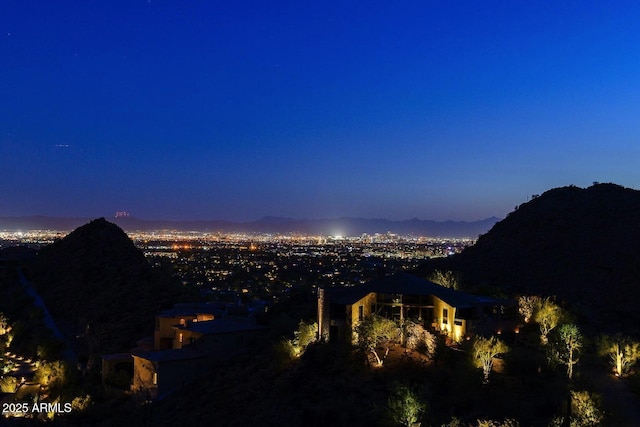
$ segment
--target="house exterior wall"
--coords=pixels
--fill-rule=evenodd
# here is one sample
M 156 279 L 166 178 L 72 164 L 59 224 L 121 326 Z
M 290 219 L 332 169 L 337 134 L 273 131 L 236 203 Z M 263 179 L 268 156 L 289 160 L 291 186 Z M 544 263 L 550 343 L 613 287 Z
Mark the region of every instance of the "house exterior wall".
M 156 327 L 154 333 L 154 350 L 163 350 L 172 348 L 172 344 L 174 336 L 174 325 L 182 324 L 186 324 L 187 318 L 183 316 L 181 317 L 170 317 L 156 316 Z M 190 317 L 189 320 L 193 320 Z
M 198 313 L 193 315 L 177 316 L 156 316 L 156 328 L 154 332 L 154 350 L 161 350 L 175 348 L 182 348 L 174 346 L 175 342 L 174 325 L 182 325 L 184 326 L 190 323 L 214 320 L 215 315 L 207 313 Z
M 151 361 L 142 357 L 134 356 L 134 375 L 132 389 L 133 392 L 138 394 L 141 398 L 155 400 L 162 397 L 168 393 L 193 381 L 201 375 L 207 364 L 206 358 L 187 359 L 164 361 Z
M 454 319 L 454 323 L 452 331 L 453 332 L 453 336 L 452 338 L 456 341 L 461 341 L 467 334 L 467 320 L 463 319 Z
M 391 286 L 387 283 L 367 287 L 365 292 L 358 293 L 358 289 L 318 289 L 318 336 L 323 341 L 341 341 L 354 342 L 353 332 L 361 318 L 371 315 L 373 311 L 380 310 L 380 314 L 397 321 L 409 319 L 448 336 L 451 340 L 460 341 L 473 334 L 498 333 L 515 328 L 514 316 L 511 312 L 512 306 L 510 302 L 443 289 L 438 285 L 427 281 L 422 289 L 410 281 L 405 288 L 402 283 Z M 363 297 L 354 302 L 355 298 L 367 291 L 371 291 Z M 493 313 L 489 313 L 488 309 L 493 309 Z
M 180 349 L 186 346 L 193 345 L 198 339 L 202 338 L 202 334 L 197 332 L 192 331 L 175 327 L 174 326 L 173 342 L 172 349 Z
M 328 300 L 326 291 L 322 288 L 318 288 L 318 339 L 321 341 L 329 341 L 331 321 L 330 314 L 330 301 Z
M 157 399 L 158 395 L 158 385 L 154 383 L 154 375 L 158 370 L 157 364 L 149 360 L 134 355 L 134 371 L 132 389 L 135 394 L 139 394 L 143 399 Z
M 347 330 L 346 337 L 351 337 L 350 340 L 353 344 L 357 338 L 354 333 L 359 322 L 366 317 L 372 314 L 372 306 L 375 306 L 377 298 L 377 293 L 370 293 L 353 304 L 346 306 L 346 326 Z
M 452 339 L 459 342 L 466 334 L 466 320 L 462 319 L 456 319 L 456 307 L 453 306 L 435 296 L 433 297 L 434 305 L 433 313 L 434 317 L 432 325 L 438 330 Z
M 101 372 L 103 384 L 107 381 L 110 376 L 114 375 L 117 371 L 118 367 L 122 367 L 123 365 L 130 366 L 134 361 L 132 355 L 129 353 L 124 353 L 119 355 L 112 355 L 107 357 L 103 356 L 102 359 L 102 367 Z

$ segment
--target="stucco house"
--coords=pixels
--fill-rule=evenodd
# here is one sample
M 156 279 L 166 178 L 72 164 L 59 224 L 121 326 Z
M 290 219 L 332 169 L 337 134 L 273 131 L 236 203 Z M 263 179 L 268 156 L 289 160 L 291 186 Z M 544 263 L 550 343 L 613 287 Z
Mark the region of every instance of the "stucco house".
M 227 314 L 225 304 L 213 303 L 184 303 L 174 305 L 173 308 L 163 311 L 156 316 L 156 322 L 154 334 L 154 350 L 163 350 L 173 348 L 175 332 L 174 326 L 179 325 L 185 325 L 198 322 L 214 320 Z
M 191 349 L 171 349 L 165 350 L 132 354 L 134 367 L 132 390 L 146 400 L 156 400 L 185 385 L 192 381 L 206 369 L 208 365 L 207 357 L 204 353 Z
M 169 326 L 171 334 L 163 330 L 163 334 L 171 337 L 171 347 L 148 352 L 133 352 L 133 377 L 132 390 L 144 398 L 153 400 L 160 399 L 180 387 L 193 381 L 210 367 L 247 351 L 259 336 L 269 328 L 256 324 L 254 319 L 247 317 L 236 318 L 222 317 L 204 321 L 204 316 L 187 316 L 185 310 L 164 311 L 159 317 L 160 326 L 163 319 L 173 319 L 178 321 Z M 165 337 L 162 341 L 164 348 L 168 341 Z
M 476 295 L 454 290 L 406 273 L 398 273 L 358 285 L 349 287 L 318 289 L 318 320 L 319 338 L 326 341 L 335 340 L 352 341 L 355 326 L 367 316 L 374 313 L 402 322 L 407 318 L 429 329 L 434 330 L 446 335 L 455 342 L 473 334 L 485 334 L 500 333 L 506 328 L 515 329 L 515 302 Z

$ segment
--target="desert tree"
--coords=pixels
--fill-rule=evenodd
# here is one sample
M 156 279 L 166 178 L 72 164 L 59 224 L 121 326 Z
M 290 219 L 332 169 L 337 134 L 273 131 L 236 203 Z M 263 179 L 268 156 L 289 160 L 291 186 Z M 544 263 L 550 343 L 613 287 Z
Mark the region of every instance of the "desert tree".
M 559 362 L 567 366 L 567 375 L 569 379 L 572 379 L 573 371 L 573 367 L 579 362 L 578 353 L 583 344 L 583 339 L 579 329 L 576 324 L 563 324 L 558 329 L 558 340 L 554 347 L 558 358 Z
M 541 298 L 535 295 L 531 296 L 524 295 L 518 297 L 518 307 L 519 313 L 522 317 L 525 323 L 529 323 L 533 317 L 536 309 L 541 303 Z
M 539 325 L 541 335 L 540 336 L 541 342 L 544 346 L 548 344 L 548 335 L 560 322 L 562 315 L 562 311 L 560 307 L 554 303 L 547 297 L 539 302 L 535 310 L 534 317 L 535 322 Z
M 413 322 L 406 319 L 402 326 L 405 339 L 404 346 L 411 350 L 416 350 L 422 353 L 431 359 L 433 358 L 437 347 L 437 337 L 433 334 L 425 329 L 422 325 Z
M 395 340 L 399 340 L 401 333 L 401 329 L 394 321 L 375 314 L 366 317 L 356 326 L 355 331 L 357 338 L 358 345 L 366 352 L 370 352 L 375 358 L 378 366 L 382 366 L 389 352 L 389 344 Z M 379 353 L 379 346 L 384 350 L 384 354 Z
M 602 412 L 600 409 L 599 396 L 596 394 L 590 393 L 586 391 L 571 391 L 571 410 L 570 425 L 573 427 L 588 427 L 600 425 L 604 417 Z
M 40 361 L 37 365 L 35 376 L 36 381 L 43 386 L 50 386 L 59 385 L 65 383 L 67 379 L 68 371 L 67 367 L 63 361 L 51 361 L 53 362 Z
M 485 384 L 489 382 L 489 375 L 493 366 L 493 358 L 501 354 L 507 353 L 509 351 L 509 347 L 503 342 L 495 337 L 488 338 L 476 337 L 473 343 L 472 350 L 472 359 L 475 366 L 482 369 L 484 381 Z
M 402 384 L 396 383 L 388 399 L 388 405 L 390 413 L 393 419 L 398 423 L 405 426 L 412 426 L 419 425 L 419 421 L 426 408 L 426 403 L 420 399 L 417 393 L 406 385 Z
M 301 355 L 310 343 L 311 344 L 317 340 L 318 330 L 318 326 L 316 322 L 308 323 L 303 321 L 299 321 L 298 328 L 294 333 L 294 339 L 292 340 L 292 344 L 295 350 L 297 356 Z
M 36 371 L 33 379 L 40 384 L 42 389 L 51 397 L 60 396 L 69 391 L 69 385 L 73 377 L 74 371 L 70 370 L 66 362 L 60 360 L 48 362 L 46 361 L 40 361 L 36 362 Z
M 456 271 L 447 270 L 447 271 L 438 270 L 434 270 L 428 279 L 433 282 L 445 287 L 457 290 L 459 288 L 461 280 L 461 274 Z
M 300 357 L 304 352 L 308 346 L 317 340 L 318 330 L 318 326 L 316 322 L 308 323 L 300 321 L 296 330 L 295 329 L 293 339 L 286 339 L 284 338 L 274 346 L 277 360 L 279 364 L 284 366 L 293 360 Z
M 616 375 L 622 377 L 626 376 L 631 368 L 640 357 L 640 344 L 629 337 L 618 334 L 614 336 L 605 336 L 601 337 L 598 343 L 598 351 L 599 355 L 608 357 Z
M 448 423 L 440 425 L 442 426 L 440 427 L 466 427 L 467 425 L 460 418 L 453 416 Z

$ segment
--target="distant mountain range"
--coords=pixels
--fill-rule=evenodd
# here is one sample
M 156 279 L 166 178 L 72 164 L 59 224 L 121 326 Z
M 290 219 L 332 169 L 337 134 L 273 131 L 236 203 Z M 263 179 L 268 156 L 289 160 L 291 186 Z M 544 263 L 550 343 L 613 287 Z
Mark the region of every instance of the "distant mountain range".
M 372 234 L 388 232 L 401 235 L 410 235 L 430 237 L 475 238 L 491 229 L 499 219 L 494 217 L 472 222 L 458 221 L 438 221 L 414 219 L 398 221 L 382 219 L 349 218 L 327 219 L 298 219 L 274 217 L 266 217 L 250 222 L 236 222 L 216 220 L 208 221 L 180 221 L 146 220 L 133 217 L 120 217 L 108 219 L 126 231 L 143 231 L 168 230 L 210 232 L 284 233 L 299 233 L 307 235 L 327 235 L 358 236 L 364 233 Z M 92 220 L 92 218 L 68 218 L 37 216 L 28 217 L 0 217 L 0 230 L 47 230 L 70 231 Z

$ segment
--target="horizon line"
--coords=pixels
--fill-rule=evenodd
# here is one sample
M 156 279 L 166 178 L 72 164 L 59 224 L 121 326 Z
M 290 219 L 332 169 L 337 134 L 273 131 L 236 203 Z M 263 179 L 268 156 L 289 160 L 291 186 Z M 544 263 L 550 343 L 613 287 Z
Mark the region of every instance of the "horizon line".
M 416 216 L 404 219 L 394 219 L 382 217 L 347 216 L 325 217 L 317 217 L 313 218 L 307 217 L 301 218 L 270 215 L 265 215 L 256 219 L 248 220 L 236 220 L 216 218 L 202 219 L 180 219 L 154 218 L 142 217 L 129 214 L 125 215 L 100 215 L 96 216 L 86 215 L 58 215 L 36 214 L 29 214 L 27 215 L 0 215 L 0 219 L 17 219 L 42 218 L 64 220 L 88 220 L 90 221 L 102 218 L 106 220 L 134 220 L 152 222 L 193 223 L 200 222 L 222 222 L 238 224 L 242 224 L 260 222 L 266 220 L 276 220 L 284 222 L 289 221 L 312 221 L 353 220 L 380 221 L 399 222 L 417 221 L 443 223 L 449 222 L 462 223 L 480 222 L 495 219 L 500 220 L 504 218 L 495 215 L 473 220 L 463 220 L 447 219 L 441 220 L 420 218 Z

